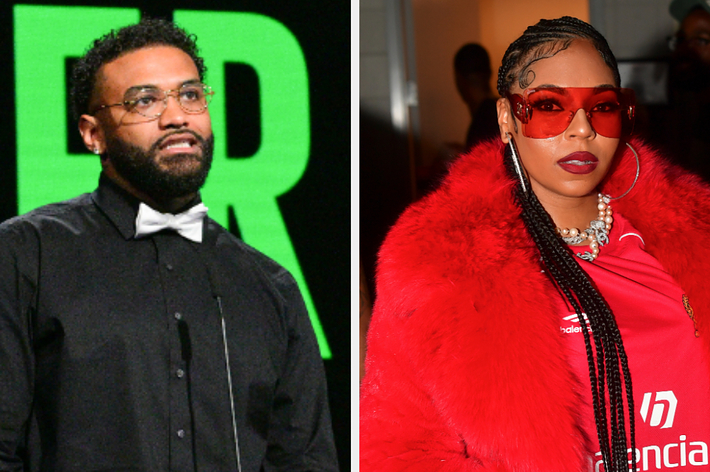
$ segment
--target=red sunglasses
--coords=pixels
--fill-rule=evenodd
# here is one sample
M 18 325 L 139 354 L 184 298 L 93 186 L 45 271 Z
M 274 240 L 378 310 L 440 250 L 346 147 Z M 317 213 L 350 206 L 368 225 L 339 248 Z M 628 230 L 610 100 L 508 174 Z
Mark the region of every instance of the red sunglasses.
M 546 87 L 534 89 L 527 89 L 521 94 L 506 94 L 515 115 L 522 124 L 523 135 L 530 138 L 542 139 L 557 136 L 565 131 L 579 109 L 583 109 L 591 126 L 597 134 L 610 138 L 618 138 L 630 135 L 633 129 L 635 106 L 635 95 L 632 89 L 624 88 L 600 87 Z

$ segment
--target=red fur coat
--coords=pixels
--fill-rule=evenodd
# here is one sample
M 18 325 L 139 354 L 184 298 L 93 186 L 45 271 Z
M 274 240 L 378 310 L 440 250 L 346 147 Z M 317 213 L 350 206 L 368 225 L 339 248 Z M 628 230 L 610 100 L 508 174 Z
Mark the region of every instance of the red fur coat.
M 512 181 L 504 175 L 501 141 L 481 145 L 457 161 L 440 189 L 409 208 L 388 235 L 380 253 L 377 283 L 377 299 L 368 337 L 366 375 L 361 386 L 360 441 L 361 471 L 565 471 L 578 472 L 589 468 L 578 422 L 576 384 L 566 357 L 554 302 L 557 293 L 539 265 L 536 249 L 526 232 L 511 194 Z M 688 293 L 706 350 L 710 355 L 710 291 L 705 278 L 710 270 L 710 189 L 697 178 L 665 163 L 649 149 L 637 141 L 634 145 L 641 157 L 641 176 L 632 192 L 612 205 L 643 234 L 647 251 L 656 257 Z M 630 186 L 637 168 L 633 155 L 624 145 L 603 191 L 618 196 Z

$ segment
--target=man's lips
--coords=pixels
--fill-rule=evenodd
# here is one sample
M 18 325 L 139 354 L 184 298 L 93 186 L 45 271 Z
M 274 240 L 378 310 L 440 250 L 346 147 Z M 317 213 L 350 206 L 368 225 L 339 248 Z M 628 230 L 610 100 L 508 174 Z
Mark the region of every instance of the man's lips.
M 557 161 L 557 163 L 564 171 L 574 174 L 588 174 L 595 170 L 599 163 L 598 159 L 592 153 L 586 152 L 574 152 Z
M 183 133 L 185 132 L 169 135 L 161 140 L 158 145 L 158 149 L 162 151 L 166 151 L 170 153 L 177 153 L 192 152 L 197 148 L 201 141 L 191 133 Z

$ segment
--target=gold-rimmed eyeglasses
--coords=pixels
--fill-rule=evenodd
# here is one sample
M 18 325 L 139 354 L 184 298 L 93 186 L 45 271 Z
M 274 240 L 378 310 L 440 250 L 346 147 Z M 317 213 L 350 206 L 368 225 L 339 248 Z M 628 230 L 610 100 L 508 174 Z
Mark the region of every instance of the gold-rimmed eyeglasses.
M 126 93 L 122 102 L 97 107 L 92 114 L 106 108 L 122 106 L 130 113 L 137 113 L 148 118 L 155 118 L 161 116 L 167 107 L 169 96 L 174 96 L 182 109 L 188 113 L 201 113 L 207 108 L 214 93 L 210 86 L 200 83 L 189 83 L 182 86 L 178 89 L 164 90 L 154 87 L 131 87 Z

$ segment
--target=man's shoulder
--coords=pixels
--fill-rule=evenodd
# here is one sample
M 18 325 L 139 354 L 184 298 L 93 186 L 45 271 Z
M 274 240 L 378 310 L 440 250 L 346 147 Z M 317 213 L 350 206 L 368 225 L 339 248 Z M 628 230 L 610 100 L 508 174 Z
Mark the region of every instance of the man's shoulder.
M 87 211 L 91 211 L 95 208 L 91 198 L 91 194 L 85 193 L 69 200 L 48 204 L 37 208 L 21 215 L 13 217 L 0 223 L 0 237 L 8 236 L 15 233 L 20 233 L 28 231 L 37 232 L 54 227 L 63 226 L 83 216 Z
M 293 277 L 285 268 L 271 258 L 237 237 L 212 219 L 208 218 L 207 231 L 213 233 L 216 237 L 215 250 L 218 257 L 223 257 L 227 260 L 234 258 L 239 264 L 257 272 L 277 285 L 290 285 L 295 284 Z

